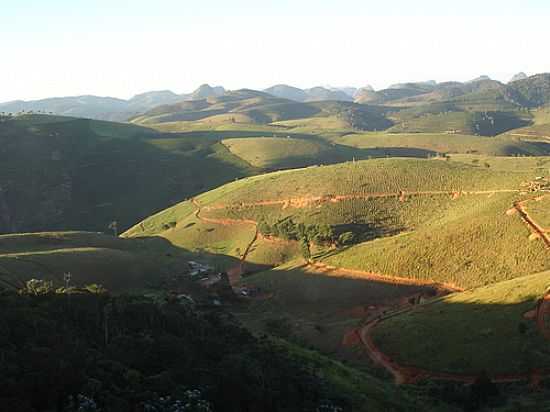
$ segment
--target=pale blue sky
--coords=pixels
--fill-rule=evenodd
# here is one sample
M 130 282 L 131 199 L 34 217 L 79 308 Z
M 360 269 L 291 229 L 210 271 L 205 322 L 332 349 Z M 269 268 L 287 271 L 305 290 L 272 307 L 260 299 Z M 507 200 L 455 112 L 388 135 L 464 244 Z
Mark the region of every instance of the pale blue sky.
M 286 83 L 304 87 L 326 84 L 360 86 L 368 84 L 381 88 L 395 82 L 433 79 L 438 80 L 466 80 L 484 73 L 503 81 L 520 70 L 531 74 L 550 70 L 550 55 L 548 51 L 550 4 L 547 0 L 500 1 L 390 0 L 380 1 L 358 0 L 317 1 L 185 0 L 92 0 L 4 0 L 0 9 L 0 34 L 2 41 L 0 65 L 0 101 L 40 98 L 51 96 L 86 94 L 108 95 L 126 98 L 147 90 L 170 89 L 179 93 L 190 91 L 202 83 L 219 84 L 232 89 L 244 87 L 263 88 L 276 83 Z

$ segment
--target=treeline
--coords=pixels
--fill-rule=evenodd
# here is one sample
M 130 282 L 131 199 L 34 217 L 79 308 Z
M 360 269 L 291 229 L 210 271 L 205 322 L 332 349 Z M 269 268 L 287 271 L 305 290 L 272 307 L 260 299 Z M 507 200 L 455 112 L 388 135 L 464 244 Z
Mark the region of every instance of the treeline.
M 301 411 L 350 410 L 347 401 L 333 391 L 313 366 L 297 359 L 285 349 L 266 338 L 256 338 L 238 324 L 231 315 L 219 309 L 199 310 L 191 304 L 180 304 L 177 300 L 139 296 L 111 296 L 99 286 L 54 290 L 49 283 L 37 281 L 20 292 L 0 290 L 0 410 L 15 412 L 64 411 L 186 411 L 190 412 L 209 411 Z M 332 405 L 330 410 L 320 405 Z
M 273 224 L 269 224 L 263 219 L 258 222 L 258 229 L 261 234 L 265 236 L 272 236 L 288 240 L 299 241 L 302 245 L 302 252 L 305 258 L 310 258 L 310 245 L 313 243 L 319 245 L 326 245 L 343 246 L 355 243 L 358 237 L 352 232 L 337 233 L 332 226 L 325 224 L 312 224 L 296 223 L 290 218 L 286 218 Z

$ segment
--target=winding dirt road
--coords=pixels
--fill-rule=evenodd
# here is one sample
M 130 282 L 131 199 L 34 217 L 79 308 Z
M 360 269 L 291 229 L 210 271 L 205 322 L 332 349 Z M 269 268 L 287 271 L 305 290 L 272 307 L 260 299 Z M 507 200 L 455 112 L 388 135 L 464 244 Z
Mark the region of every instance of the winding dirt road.
M 245 271 L 246 260 L 253 246 L 259 238 L 260 234 L 258 228 L 257 222 L 253 220 L 241 219 L 224 219 L 210 218 L 201 216 L 202 207 L 194 197 L 191 201 L 196 208 L 195 213 L 195 217 L 199 220 L 206 223 L 218 224 L 226 226 L 244 224 L 253 225 L 255 232 L 253 237 L 246 247 L 244 251 L 240 257 L 239 262 L 236 266 L 228 270 L 228 276 L 231 286 L 234 286 L 241 278 Z
M 550 236 L 546 229 L 542 228 L 529 214 L 525 206 L 529 202 L 533 201 L 535 199 L 527 199 L 527 200 L 516 202 L 514 206 L 521 218 L 532 230 L 545 244 L 547 248 L 550 248 Z
M 255 229 L 255 233 L 242 255 L 238 266 L 230 270 L 231 274 L 232 284 L 238 281 L 244 272 L 244 266 L 249 253 L 255 243 L 261 235 L 256 221 L 248 219 L 212 218 L 200 215 L 203 210 L 219 210 L 237 207 L 242 208 L 262 206 L 281 205 L 283 209 L 292 207 L 301 208 L 316 204 L 329 202 L 334 203 L 349 200 L 365 200 L 385 198 L 396 198 L 403 202 L 408 197 L 421 196 L 445 195 L 455 199 L 463 195 L 491 195 L 499 193 L 518 193 L 522 191 L 514 189 L 504 189 L 485 191 L 433 191 L 411 192 L 400 191 L 396 193 L 372 193 L 360 195 L 339 195 L 304 197 L 274 200 L 266 200 L 254 202 L 241 202 L 235 205 L 214 205 L 203 207 L 194 198 L 192 201 L 196 208 L 195 217 L 203 222 L 224 225 L 240 225 L 244 224 L 253 225 Z M 430 379 L 469 383 L 473 383 L 477 379 L 477 375 L 456 374 L 433 371 L 399 364 L 381 351 L 376 345 L 372 337 L 372 330 L 385 319 L 411 309 L 407 308 L 400 308 L 390 315 L 374 319 L 361 328 L 351 332 L 348 337 L 362 345 L 371 359 L 391 373 L 397 384 L 413 383 L 423 379 Z M 309 262 L 304 268 L 321 273 L 331 273 L 344 276 L 357 277 L 396 284 L 404 285 L 429 286 L 449 292 L 459 292 L 465 290 L 455 285 L 423 280 L 392 276 L 352 269 L 338 268 L 317 262 Z M 525 204 L 533 199 L 515 202 L 513 208 L 534 233 L 543 240 L 546 246 L 550 249 L 550 236 L 546 230 L 536 223 L 526 210 Z M 535 384 L 544 376 L 550 376 L 550 369 L 536 369 L 529 373 L 521 374 L 502 374 L 491 376 L 492 381 L 499 383 L 529 380 Z M 546 331 L 544 324 L 544 313 L 550 314 L 550 296 L 542 301 L 537 312 L 537 324 L 541 332 Z M 550 332 L 544 334 L 550 340 Z
M 414 367 L 402 365 L 398 363 L 380 350 L 375 344 L 371 333 L 375 326 L 380 323 L 383 319 L 379 318 L 372 321 L 362 328 L 355 331 L 370 358 L 377 364 L 385 368 L 394 378 L 396 384 L 411 384 L 425 379 L 449 381 L 467 383 L 474 383 L 479 375 L 456 374 L 440 372 Z M 525 381 L 535 382 L 544 376 L 550 376 L 550 369 L 535 369 L 530 372 L 522 374 L 498 374 L 490 377 L 493 382 L 498 383 Z
M 203 210 L 220 210 L 237 207 L 240 208 L 248 208 L 262 206 L 270 206 L 281 205 L 283 209 L 290 208 L 303 208 L 313 204 L 331 203 L 335 203 L 352 200 L 369 200 L 387 198 L 395 198 L 403 201 L 409 197 L 432 196 L 439 196 L 437 195 L 450 196 L 453 200 L 464 195 L 492 195 L 500 193 L 520 193 L 519 189 L 499 189 L 495 190 L 476 191 L 468 190 L 442 191 L 413 191 L 383 192 L 376 192 L 361 194 L 339 195 L 309 196 L 282 199 L 264 200 L 253 202 L 241 202 L 229 205 L 224 204 L 204 206 Z

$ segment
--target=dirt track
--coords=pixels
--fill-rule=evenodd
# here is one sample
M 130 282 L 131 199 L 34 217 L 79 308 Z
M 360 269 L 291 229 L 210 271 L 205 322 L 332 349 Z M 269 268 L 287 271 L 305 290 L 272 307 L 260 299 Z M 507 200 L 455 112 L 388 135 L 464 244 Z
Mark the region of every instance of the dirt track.
M 374 327 L 384 319 L 378 317 L 362 328 L 351 332 L 347 338 L 360 342 L 372 360 L 386 369 L 392 374 L 397 384 L 413 383 L 423 379 L 443 380 L 467 383 L 472 383 L 477 379 L 476 375 L 455 374 L 438 372 L 399 364 L 381 351 L 375 344 L 372 338 L 371 333 Z M 362 195 L 347 195 L 292 198 L 284 200 L 269 200 L 245 203 L 238 203 L 238 207 L 243 208 L 259 206 L 280 205 L 285 209 L 290 207 L 299 208 L 306 207 L 312 204 L 330 202 L 338 202 L 348 200 L 366 200 L 380 198 L 396 198 L 402 201 L 411 196 L 447 195 L 455 199 L 463 195 L 492 195 L 498 193 L 518 193 L 520 190 L 504 189 L 492 191 L 434 191 L 386 193 L 374 193 Z M 385 275 L 351 269 L 338 268 L 320 263 L 314 262 L 303 266 L 307 269 L 318 272 L 344 276 L 356 277 L 404 285 L 431 286 L 441 290 L 459 292 L 464 290 L 455 285 Z M 246 259 L 252 247 L 261 235 L 258 230 L 257 222 L 249 219 L 222 219 L 202 217 L 200 211 L 227 209 L 226 205 L 209 206 L 202 208 L 194 198 L 192 203 L 196 206 L 195 217 L 204 222 L 225 225 L 247 224 L 255 226 L 255 234 L 241 257 L 239 266 L 230 270 L 234 273 L 229 277 L 238 280 L 243 273 Z M 535 384 L 544 376 L 550 376 L 550 370 L 535 369 L 529 373 L 521 374 L 505 374 L 495 375 L 490 378 L 495 382 L 500 383 L 528 380 Z M 524 206 L 529 200 L 514 203 L 512 210 L 517 211 L 522 219 L 544 242 L 546 246 L 550 248 L 550 237 L 545 229 L 539 226 L 530 216 Z M 550 339 L 550 332 L 545 333 L 543 308 L 550 313 L 550 297 L 542 302 L 537 313 L 537 324 L 543 334 Z M 355 333 L 357 338 L 352 339 Z
M 514 207 L 520 215 L 522 219 L 532 230 L 536 235 L 542 239 L 546 246 L 546 247 L 550 248 L 550 236 L 547 231 L 538 224 L 532 218 L 529 214 L 524 205 L 534 199 L 529 199 L 519 202 L 514 203 Z
M 314 262 L 307 265 L 306 268 L 311 268 L 314 272 L 331 274 L 339 276 L 364 279 L 383 282 L 397 285 L 416 286 L 423 286 L 432 287 L 435 289 L 450 292 L 459 292 L 465 290 L 453 284 L 436 282 L 428 280 L 424 280 L 401 277 L 386 275 L 373 272 L 362 271 L 353 269 L 338 268 L 318 262 Z
M 234 207 L 245 208 L 263 206 L 267 206 L 282 205 L 283 209 L 290 208 L 302 208 L 313 204 L 328 203 L 335 203 L 352 200 L 367 200 L 387 198 L 395 198 L 403 201 L 408 197 L 431 196 L 437 195 L 450 196 L 453 200 L 463 195 L 491 195 L 499 193 L 517 193 L 521 190 L 513 189 L 500 189 L 498 190 L 476 191 L 467 191 L 463 190 L 453 191 L 412 191 L 386 192 L 376 192 L 352 195 L 334 195 L 299 197 L 284 199 L 264 200 L 253 202 L 241 202 L 230 205 L 212 205 L 204 207 L 203 210 L 220 210 Z
M 376 363 L 383 367 L 391 373 L 394 378 L 396 384 L 414 383 L 424 379 L 441 380 L 468 383 L 473 383 L 477 379 L 478 375 L 456 374 L 432 371 L 414 367 L 401 365 L 382 352 L 375 344 L 372 338 L 371 333 L 375 326 L 383 320 L 375 319 L 362 328 L 356 331 L 370 358 Z M 539 379 L 543 376 L 550 376 L 550 369 L 536 369 L 529 373 L 519 374 L 497 374 L 490 377 L 493 382 L 500 383 L 522 381 L 528 380 L 533 382 Z
M 221 219 L 202 217 L 200 212 L 203 210 L 198 202 L 193 197 L 192 202 L 196 208 L 195 213 L 195 217 L 202 222 L 217 224 L 228 226 L 229 225 L 246 224 L 253 225 L 255 230 L 254 236 L 250 242 L 247 245 L 244 252 L 240 257 L 239 264 L 228 270 L 228 275 L 230 283 L 233 286 L 238 282 L 245 271 L 245 267 L 246 259 L 256 241 L 260 235 L 256 221 L 243 219 Z

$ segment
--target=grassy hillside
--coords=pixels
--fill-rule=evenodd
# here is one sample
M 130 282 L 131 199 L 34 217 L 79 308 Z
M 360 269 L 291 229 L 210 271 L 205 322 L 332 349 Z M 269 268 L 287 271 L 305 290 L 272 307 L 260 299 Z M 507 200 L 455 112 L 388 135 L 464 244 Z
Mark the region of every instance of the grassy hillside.
M 446 211 L 436 207 L 433 211 L 433 217 L 423 225 L 419 225 L 416 230 L 360 244 L 328 257 L 323 261 L 332 265 L 412 278 L 433 280 L 452 283 L 462 287 L 474 287 L 541 271 L 550 268 L 550 256 L 545 252 L 544 243 L 529 240 L 530 230 L 517 216 L 508 216 L 505 212 L 510 209 L 517 196 L 509 194 L 501 195 L 470 197 L 456 200 Z
M 510 136 L 506 135 L 493 137 L 485 137 L 459 134 L 441 133 L 400 133 L 396 134 L 382 133 L 357 133 L 347 135 L 336 140 L 340 144 L 365 149 L 377 149 L 391 153 L 391 149 L 400 148 L 412 150 L 428 150 L 434 153 L 445 153 L 449 154 L 456 153 L 483 154 L 493 156 L 509 156 L 520 155 L 537 156 L 550 154 L 550 144 L 543 142 L 533 142 L 518 136 Z
M 26 231 L 80 229 L 105 231 L 109 222 L 116 221 L 121 230 L 156 211 L 192 195 L 252 172 L 250 166 L 230 153 L 224 146 L 215 144 L 220 140 L 210 140 L 194 135 L 163 135 L 149 129 L 133 125 L 52 116 L 26 115 L 0 122 L 0 216 L 0 233 Z
M 330 147 L 317 142 L 295 139 L 267 138 L 237 138 L 223 140 L 222 144 L 228 148 L 230 152 L 246 161 L 255 167 L 264 168 L 269 168 L 285 166 L 302 165 L 315 162 L 321 162 L 329 156 L 331 152 Z
M 0 282 L 1 286 L 19 287 L 27 280 L 33 278 L 53 280 L 57 286 L 64 285 L 63 274 L 70 272 L 72 276 L 71 284 L 79 286 L 95 283 L 115 292 L 137 290 L 162 285 L 176 275 L 185 275 L 189 270 L 187 263 L 191 255 L 182 249 L 174 247 L 164 240 L 158 238 L 136 239 L 122 239 L 93 232 L 46 232 L 42 233 L 0 235 Z M 186 280 L 182 284 L 197 293 L 197 289 Z
M 544 296 L 549 286 L 549 272 L 544 272 L 445 297 L 434 303 L 428 303 L 408 312 L 383 321 L 373 329 L 374 340 L 381 350 L 402 364 L 442 372 L 476 374 L 484 370 L 492 374 L 525 373 L 534 368 L 544 369 L 550 367 L 550 353 L 548 343 L 537 329 L 535 322 L 524 318 L 525 313 L 535 308 L 537 300 Z
M 181 203 L 142 222 L 128 231 L 125 236 L 161 235 L 175 244 L 193 250 L 205 250 L 211 253 L 239 257 L 252 242 L 252 250 L 248 257 L 250 264 L 277 265 L 303 253 L 298 242 L 284 242 L 275 247 L 265 238 L 255 239 L 255 221 L 272 227 L 285 223 L 290 231 L 297 231 L 299 223 L 309 227 L 330 225 L 332 239 L 351 232 L 353 247 L 342 245 L 317 256 L 319 260 L 334 266 L 403 277 L 453 283 L 465 287 L 476 286 L 540 271 L 550 267 L 550 258 L 545 254 L 543 242 L 529 240 L 530 230 L 517 215 L 506 214 L 521 197 L 522 184 L 532 180 L 538 171 L 536 165 L 517 172 L 509 169 L 493 170 L 489 167 L 434 160 L 378 159 L 273 173 L 242 179 L 196 197 L 195 204 L 188 202 Z M 287 234 L 290 239 L 299 239 L 300 234 Z
M 187 130 L 191 128 L 212 128 L 244 124 L 248 125 L 252 124 L 265 125 L 274 123 L 275 130 L 292 126 L 283 122 L 299 119 L 329 119 L 340 128 L 368 130 L 382 130 L 391 126 L 392 122 L 385 117 L 384 109 L 376 108 L 343 101 L 328 101 L 303 103 L 276 97 L 265 93 L 249 90 L 240 90 L 226 93 L 222 96 L 194 101 L 182 102 L 177 104 L 161 106 L 134 118 L 132 122 L 145 125 L 154 125 L 158 128 L 164 129 L 171 126 L 180 130 Z
M 491 111 L 483 112 L 448 111 L 439 113 L 426 113 L 408 116 L 403 112 L 399 114 L 401 122 L 389 130 L 389 132 L 405 133 L 431 133 L 436 132 L 443 133 L 447 132 L 464 134 L 490 136 L 494 136 L 512 129 L 516 129 L 528 125 L 531 118 L 520 112 Z

